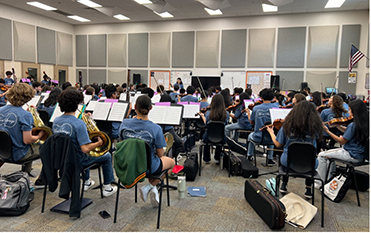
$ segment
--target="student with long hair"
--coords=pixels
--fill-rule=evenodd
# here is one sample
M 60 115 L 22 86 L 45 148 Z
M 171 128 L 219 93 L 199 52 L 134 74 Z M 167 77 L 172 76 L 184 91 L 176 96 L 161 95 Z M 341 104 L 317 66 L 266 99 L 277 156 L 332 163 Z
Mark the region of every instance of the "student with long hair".
M 48 97 L 45 101 L 44 104 L 40 104 L 37 109 L 38 110 L 44 110 L 48 113 L 49 117 L 50 118 L 55 108 L 57 102 L 57 98 L 58 96 L 62 91 L 62 89 L 58 87 L 55 87 L 50 93 Z
M 344 146 L 341 148 L 333 149 L 319 153 L 318 157 L 319 163 L 317 170 L 324 183 L 325 181 L 327 169 L 330 169 L 329 175 L 330 175 L 329 179 L 331 179 L 332 173 L 336 168 L 335 163 L 332 163 L 332 167 L 328 168 L 328 158 L 336 158 L 356 163 L 362 161 L 364 157 L 363 152 L 364 154 L 365 145 L 369 136 L 369 118 L 366 105 L 359 99 L 355 100 L 350 102 L 349 105 L 349 115 L 353 117 L 353 122 L 346 127 L 342 126 L 338 126 L 337 128 L 344 133 L 342 136 L 338 136 L 333 133 L 325 126 L 323 126 L 324 130 L 337 142 Z
M 226 110 L 224 103 L 224 99 L 222 95 L 215 95 L 212 99 L 210 106 L 210 110 L 205 113 L 206 114 L 200 113 L 199 113 L 205 124 L 207 124 L 211 121 L 219 121 L 224 122 L 225 126 L 227 123 L 229 118 L 229 114 Z M 210 156 L 210 146 L 204 146 L 203 159 L 206 164 L 209 164 L 211 159 Z M 220 159 L 221 149 L 223 149 L 219 146 L 217 146 L 215 151 L 214 160 L 215 158 L 217 164 L 219 163 Z M 207 129 L 203 137 L 203 141 L 206 142 L 208 141 L 207 136 Z M 223 143 L 226 140 L 224 139 Z
M 171 170 L 175 166 L 175 161 L 168 157 L 164 156 L 164 147 L 166 147 L 166 143 L 161 127 L 149 120 L 148 115 L 152 107 L 151 99 L 147 95 L 143 95 L 138 97 L 136 101 L 135 108 L 136 116 L 132 118 L 128 118 L 123 120 L 120 127 L 120 136 L 122 140 L 130 138 L 136 138 L 144 140 L 149 144 L 151 148 L 151 152 L 152 164 L 151 171 L 155 174 L 160 174 L 163 170 L 167 169 Z M 149 184 L 143 186 L 140 190 L 140 196 L 145 203 L 150 193 L 151 202 L 154 206 L 158 206 L 159 200 L 159 196 L 158 191 L 156 185 L 161 181 L 157 179 L 149 179 Z
M 317 146 L 316 142 L 317 138 L 322 138 L 322 123 L 320 118 L 313 104 L 307 101 L 302 101 L 295 106 L 286 117 L 282 127 L 279 131 L 276 137 L 274 133 L 273 126 L 267 128 L 267 129 L 275 146 L 279 148 L 283 146 L 284 150 L 282 154 L 280 159 L 281 163 L 284 167 L 287 167 L 288 149 L 289 145 L 293 142 L 305 142 L 312 143 L 315 147 Z M 306 188 L 305 197 L 312 198 L 311 187 L 313 181 L 307 178 L 305 182 Z M 288 177 L 283 176 L 283 182 L 280 189 L 280 193 L 287 193 L 287 189 Z M 316 160 L 316 166 L 319 164 Z
M 224 100 L 224 104 L 226 108 L 230 106 L 232 103 L 230 94 L 230 90 L 227 88 L 226 88 L 219 92 L 221 93 L 220 94 L 223 96 Z

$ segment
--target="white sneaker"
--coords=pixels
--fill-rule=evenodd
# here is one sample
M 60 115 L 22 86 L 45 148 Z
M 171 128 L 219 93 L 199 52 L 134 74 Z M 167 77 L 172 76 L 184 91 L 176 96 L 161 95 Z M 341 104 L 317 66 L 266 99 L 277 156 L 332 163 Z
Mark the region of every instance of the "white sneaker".
M 146 185 L 141 188 L 140 189 L 140 196 L 143 201 L 146 202 L 149 194 L 149 190 L 150 191 L 152 187 L 148 184 Z
M 117 186 L 111 186 L 111 189 L 109 190 L 104 189 L 103 192 L 103 196 L 106 197 L 107 197 L 117 192 Z
M 316 180 L 314 183 L 314 188 L 319 189 L 319 191 L 322 186 L 322 183 L 321 182 Z
M 159 194 L 157 189 L 156 186 L 154 187 L 150 190 L 150 199 L 151 203 L 154 207 L 158 207 L 159 203 Z
M 177 161 L 180 161 L 182 158 L 182 156 L 180 155 L 177 156 Z
M 90 180 L 90 183 L 88 184 L 84 183 L 84 191 L 86 191 L 92 187 L 93 187 L 95 183 L 94 180 Z

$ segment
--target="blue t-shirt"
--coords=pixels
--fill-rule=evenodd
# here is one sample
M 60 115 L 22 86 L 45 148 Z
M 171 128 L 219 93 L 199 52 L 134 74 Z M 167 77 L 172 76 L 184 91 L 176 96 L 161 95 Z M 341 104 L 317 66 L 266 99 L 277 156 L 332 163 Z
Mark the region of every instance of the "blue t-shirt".
M 178 95 L 178 93 L 177 92 L 173 92 L 169 94 L 171 95 L 170 96 L 173 101 L 177 102 L 176 99 Z
M 200 109 L 207 108 L 210 104 L 207 102 L 200 102 Z
M 283 145 L 283 152 L 280 158 L 281 164 L 286 167 L 287 167 L 288 149 L 289 145 L 294 142 L 307 142 L 313 144 L 315 148 L 317 147 L 316 140 L 317 139 L 313 139 L 309 136 L 305 136 L 307 137 L 304 139 L 299 138 L 295 138 L 294 136 L 287 137 L 287 136 L 284 132 L 283 128 L 281 128 L 278 133 L 276 137 L 276 139 L 279 143 Z M 318 165 L 318 162 L 316 159 L 316 169 Z
M 55 105 L 50 105 L 49 107 L 45 107 L 45 106 L 44 104 L 40 104 L 37 109 L 38 110 L 44 110 L 48 113 L 49 117 L 50 118 L 55 108 Z
M 327 122 L 331 120 L 335 117 L 335 113 L 332 110 L 332 108 L 327 108 L 329 109 L 325 109 L 321 112 L 320 116 L 323 122 Z M 327 132 L 324 131 L 324 136 L 329 136 Z M 345 117 L 347 115 L 349 116 L 348 112 L 347 114 L 343 113 L 343 117 Z M 327 128 L 330 128 L 328 127 L 330 126 L 326 125 Z
M 254 107 L 252 112 L 250 118 L 251 121 L 255 122 L 254 131 L 254 136 L 259 137 L 263 136 L 262 135 L 262 131 L 258 130 L 265 125 L 264 124 L 264 123 L 269 122 L 271 122 L 271 118 L 269 109 L 276 107 L 276 104 L 272 103 L 264 103 Z
M 149 120 L 140 120 L 136 118 L 128 118 L 123 120 L 120 127 L 120 138 L 123 140 L 130 138 L 135 138 L 139 139 L 144 140 L 150 145 L 152 154 L 152 168 L 151 166 L 152 173 L 156 171 L 160 165 L 160 158 L 156 154 L 156 150 L 161 148 L 166 147 L 166 143 L 161 127 Z
M 5 84 L 6 85 L 13 85 L 14 84 L 14 80 L 11 78 L 4 78 Z
M 1 97 L 0 98 L 0 107 L 6 105 L 5 99 L 5 95 Z M 0 92 L 0 94 L 3 94 L 4 93 L 1 89 Z
M 209 119 L 210 111 L 209 109 L 205 114 L 206 125 L 207 124 L 212 120 Z M 226 111 L 227 115 L 225 122 L 224 120 L 224 125 L 228 124 L 229 117 L 229 113 L 230 112 Z
M 7 105 L 0 108 L 0 130 L 4 130 L 9 133 L 12 141 L 13 147 L 13 158 L 15 162 L 23 158 L 29 151 L 30 145 L 23 143 L 23 131 L 31 131 L 33 126 L 33 118 L 31 113 L 25 110 L 21 107 L 11 105 Z
M 194 96 L 190 95 L 187 95 L 181 98 L 181 102 L 198 102 L 198 98 Z
M 248 114 L 247 116 L 246 112 L 241 113 L 241 112 L 244 108 L 243 104 L 240 104 L 235 111 L 235 117 L 238 118 L 238 124 L 241 129 L 250 129 L 253 127 L 248 119 Z
M 179 90 L 180 89 L 184 88 L 184 86 L 185 85 L 176 83 L 172 86 L 178 85 L 179 86 Z
M 70 137 L 76 149 L 80 162 L 82 162 L 88 155 L 82 152 L 81 147 L 81 146 L 87 144 L 92 142 L 90 141 L 86 125 L 82 120 L 78 119 L 74 116 L 70 115 L 60 115 L 62 116 L 56 118 L 53 123 L 53 132 L 54 134 L 61 133 L 66 135 Z
M 364 146 L 360 145 L 359 142 L 356 141 L 355 134 L 355 127 L 354 122 L 353 122 L 349 124 L 345 131 L 343 135 L 343 138 L 347 139 L 349 141 L 343 146 L 344 150 L 348 151 L 352 158 L 353 157 L 355 159 L 363 159 L 364 155 L 363 156 L 364 150 Z
M 50 85 L 50 82 L 45 80 L 43 80 L 40 82 L 46 85 Z
M 119 130 L 121 123 L 119 122 L 112 122 L 112 138 L 114 139 L 119 138 Z
M 346 111 L 348 111 L 348 112 L 344 114 L 343 113 L 344 117 L 349 117 L 349 107 L 347 103 L 346 104 L 344 101 L 343 106 Z

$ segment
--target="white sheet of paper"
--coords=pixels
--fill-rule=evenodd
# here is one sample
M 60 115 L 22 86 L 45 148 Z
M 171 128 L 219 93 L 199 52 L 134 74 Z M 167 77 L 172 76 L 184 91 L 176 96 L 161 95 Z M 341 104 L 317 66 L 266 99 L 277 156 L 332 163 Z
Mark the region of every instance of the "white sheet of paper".
M 183 118 L 191 118 L 193 119 L 200 118 L 200 116 L 196 116 L 194 115 L 200 111 L 200 106 L 198 105 L 183 105 L 184 107 Z
M 126 101 L 127 101 L 127 94 L 125 93 L 121 93 L 120 96 L 119 100 Z
M 135 108 L 136 99 L 140 96 L 145 94 L 137 93 L 135 95 L 130 97 L 130 102 L 132 105 L 132 109 L 136 109 Z
M 78 106 L 78 110 L 75 111 L 75 116 L 77 119 L 80 113 L 81 113 L 84 106 L 83 104 L 79 104 Z
M 112 103 L 108 102 L 98 102 L 94 110 L 93 115 L 93 119 L 96 120 L 107 120 L 107 117 L 109 113 L 111 106 Z
M 92 95 L 85 95 L 84 93 L 84 104 L 86 104 L 92 99 Z
M 182 107 L 176 106 L 164 106 L 154 105 L 150 111 L 148 117 L 149 115 L 149 120 L 157 124 L 170 125 L 179 125 L 181 121 L 182 116 L 181 115 L 182 111 Z
M 123 118 L 124 120 L 125 113 L 128 107 L 129 103 L 115 102 L 112 105 L 112 107 L 109 115 L 107 120 L 110 121 L 115 121 L 122 122 Z
M 44 97 L 41 102 L 41 104 L 45 104 L 43 103 L 47 100 L 45 99 L 48 99 L 50 93 L 41 93 L 41 96 L 45 96 Z
M 100 97 L 99 100 L 103 100 L 107 99 L 107 97 Z
M 53 113 L 49 121 L 52 122 L 54 121 L 54 119 L 62 115 L 63 115 L 63 111 L 62 113 L 59 106 L 59 104 L 58 102 L 55 106 Z
M 151 103 L 156 103 L 160 102 L 161 96 L 160 94 L 156 94 L 158 95 L 154 95 L 151 100 L 153 102 Z
M 92 101 L 94 100 L 90 101 L 85 110 L 86 111 L 94 111 L 95 108 L 98 102 L 99 101 Z
M 269 109 L 271 117 L 271 120 L 272 122 L 277 119 L 285 119 L 285 118 L 289 113 L 292 109 L 278 108 L 271 108 L 273 109 Z
M 259 76 L 250 76 L 248 82 L 250 84 L 255 85 L 260 83 L 260 81 Z

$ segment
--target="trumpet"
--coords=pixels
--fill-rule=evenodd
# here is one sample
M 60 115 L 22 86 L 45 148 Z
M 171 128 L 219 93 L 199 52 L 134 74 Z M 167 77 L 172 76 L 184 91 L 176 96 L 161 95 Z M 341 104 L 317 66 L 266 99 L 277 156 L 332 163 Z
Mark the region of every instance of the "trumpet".
M 43 144 L 47 138 L 53 134 L 52 129 L 49 127 L 44 125 L 44 123 L 40 117 L 39 114 L 35 108 L 36 107 L 30 106 L 29 105 L 29 110 L 33 117 L 34 123 L 35 128 L 32 128 L 32 135 L 37 135 L 40 131 L 44 131 L 44 135 L 37 141 L 35 143 Z
M 82 118 L 81 118 L 84 122 L 86 124 L 89 135 L 90 140 L 94 141 L 93 140 L 93 138 L 98 137 L 102 138 L 103 144 L 103 145 L 99 147 L 97 147 L 93 150 L 89 152 L 89 155 L 93 157 L 98 157 L 103 155 L 109 151 L 111 147 L 111 142 L 110 138 L 106 133 L 99 131 L 98 127 L 97 127 L 95 122 L 88 114 L 84 113 L 82 113 Z

